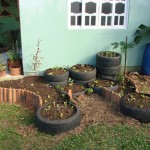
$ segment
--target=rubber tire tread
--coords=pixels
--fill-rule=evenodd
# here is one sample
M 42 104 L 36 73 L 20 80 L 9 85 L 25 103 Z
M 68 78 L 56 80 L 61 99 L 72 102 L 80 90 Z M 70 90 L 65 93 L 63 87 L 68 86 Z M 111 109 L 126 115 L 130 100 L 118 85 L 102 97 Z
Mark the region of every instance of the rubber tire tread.
M 79 108 L 75 106 L 74 106 L 76 110 L 76 113 L 72 116 L 70 118 L 59 120 L 53 120 L 51 121 L 42 117 L 40 113 L 42 108 L 46 106 L 45 105 L 43 106 L 39 109 L 38 110 L 36 114 L 36 117 L 35 124 L 40 131 L 47 133 L 52 134 L 52 135 L 64 132 L 71 130 L 80 125 L 81 119 L 81 112 Z
M 102 52 L 98 52 L 96 55 L 96 65 L 98 66 L 109 67 L 113 67 L 117 66 L 121 64 L 121 61 L 122 57 L 120 53 L 114 52 L 118 54 L 117 55 L 116 57 L 111 57 L 101 56 L 101 54 L 107 51 L 102 51 Z
M 120 72 L 121 66 L 119 65 L 120 66 L 112 67 L 97 67 L 98 74 L 101 75 L 111 76 L 118 75 Z
M 95 76 L 94 78 L 86 81 L 80 81 L 76 80 L 73 82 L 77 83 L 82 84 L 87 84 L 87 83 L 95 80 L 96 78 Z
M 129 116 L 138 120 L 143 123 L 150 123 L 150 109 L 143 109 L 137 108 L 130 106 L 125 103 L 125 97 L 124 95 L 121 99 L 120 104 L 120 110 L 124 115 Z
M 100 74 L 97 75 L 99 79 L 110 80 L 115 81 L 116 80 L 116 76 L 112 75 L 114 76 L 102 75 L 98 75 Z
M 50 82 L 44 79 L 44 80 L 46 83 L 51 85 L 54 86 L 59 85 L 63 85 L 61 86 L 68 84 L 68 80 L 66 80 L 59 82 Z
M 68 79 L 69 77 L 69 71 L 65 72 L 64 74 L 58 75 L 49 75 L 45 72 L 47 71 L 44 72 L 44 77 L 45 81 L 50 82 L 60 82 Z
M 87 81 L 92 79 L 96 77 L 96 68 L 94 68 L 94 70 L 86 72 L 77 72 L 72 69 L 69 69 L 69 73 L 71 78 L 75 80 L 82 81 Z

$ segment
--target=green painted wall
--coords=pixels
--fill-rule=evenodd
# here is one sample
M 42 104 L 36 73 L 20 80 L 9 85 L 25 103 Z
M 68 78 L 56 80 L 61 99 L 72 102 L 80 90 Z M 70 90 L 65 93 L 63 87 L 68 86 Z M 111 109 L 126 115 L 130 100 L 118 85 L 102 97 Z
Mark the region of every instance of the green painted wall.
M 33 56 L 35 53 L 37 48 L 36 45 L 38 39 L 42 40 L 40 47 L 41 51 L 41 55 L 44 59 L 41 61 L 43 64 L 39 71 L 43 71 L 50 67 L 67 65 L 71 66 L 80 63 L 89 63 L 95 65 L 95 56 L 97 52 L 104 50 L 111 50 L 112 48 L 110 45 L 112 42 L 125 40 L 125 37 L 128 36 L 129 40 L 133 40 L 133 36 L 135 31 L 140 24 L 143 23 L 150 26 L 150 21 L 149 17 L 150 11 L 149 7 L 150 1 L 148 0 L 140 1 L 142 0 L 130 0 L 129 21 L 128 25 L 128 29 L 118 29 L 120 30 L 112 29 L 101 29 L 73 30 L 69 30 L 67 25 L 68 21 L 68 9 L 67 0 L 20 0 L 20 15 L 21 25 L 22 45 L 24 72 L 26 73 L 31 71 L 32 61 Z M 142 43 L 129 51 L 128 55 L 128 66 L 139 66 L 141 65 L 144 48 L 144 44 Z
M 0 16 L 0 22 L 4 24 L 1 26 L 0 27 L 0 33 L 4 33 L 4 34 L 0 36 L 0 42 L 4 43 L 5 44 L 10 46 L 8 42 L 10 42 L 9 38 L 10 39 L 11 38 L 10 35 L 9 31 L 14 30 L 16 30 L 20 28 L 20 26 L 19 21 L 15 20 L 17 19 L 15 18 L 19 16 L 19 11 L 16 5 L 17 4 L 16 2 L 18 1 L 14 0 L 10 0 L 12 1 L 9 1 L 9 7 L 3 7 L 0 2 L 0 13 L 5 9 L 13 15 L 9 16 Z M 20 39 L 18 39 L 19 41 L 20 44 Z M 6 40 L 7 38 L 7 42 Z

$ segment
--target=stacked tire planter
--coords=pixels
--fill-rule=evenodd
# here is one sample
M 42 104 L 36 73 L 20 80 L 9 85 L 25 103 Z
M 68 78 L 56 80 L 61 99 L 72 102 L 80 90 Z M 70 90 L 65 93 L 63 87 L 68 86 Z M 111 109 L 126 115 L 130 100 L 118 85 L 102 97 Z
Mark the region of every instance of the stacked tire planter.
M 139 108 L 132 106 L 128 105 L 126 102 L 127 97 L 129 94 L 126 95 L 121 98 L 120 105 L 120 110 L 124 115 L 129 116 L 138 120 L 141 122 L 146 123 L 150 123 L 150 109 L 146 108 Z M 134 94 L 135 93 L 130 93 L 130 94 Z
M 85 84 L 96 79 L 96 68 L 88 64 L 78 64 L 76 65 L 71 67 L 69 70 L 70 77 L 74 80 L 76 81 L 74 82 Z M 92 68 L 90 71 L 83 72 L 79 71 L 75 70 L 77 69 L 72 69 L 77 66 L 78 66 L 80 67 L 81 66 L 88 66 Z
M 45 108 L 48 105 L 45 105 L 43 106 L 39 109 L 38 110 L 36 114 L 36 121 L 35 123 L 38 129 L 43 132 L 48 133 L 53 135 L 56 134 L 64 132 L 71 130 L 80 125 L 81 117 L 81 113 L 80 109 L 73 105 L 74 111 L 74 115 L 69 117 L 70 118 L 65 119 L 55 120 L 49 120 L 45 118 L 41 115 L 41 110 Z
M 44 76 L 44 81 L 49 84 L 53 86 L 59 85 L 63 85 L 67 84 L 69 76 L 69 71 L 66 69 L 62 68 L 64 71 L 65 69 L 65 72 L 61 74 L 57 75 L 52 74 L 48 73 L 50 69 L 51 70 L 55 68 L 50 68 L 46 70 L 45 69 Z
M 121 66 L 120 68 L 121 60 L 121 54 L 115 52 L 105 51 L 100 51 L 102 52 L 98 52 L 96 55 L 96 64 L 97 72 L 97 76 L 102 79 L 107 79 L 114 80 L 114 77 L 120 73 L 120 70 Z M 112 56 L 107 56 L 107 52 L 108 53 L 112 54 Z

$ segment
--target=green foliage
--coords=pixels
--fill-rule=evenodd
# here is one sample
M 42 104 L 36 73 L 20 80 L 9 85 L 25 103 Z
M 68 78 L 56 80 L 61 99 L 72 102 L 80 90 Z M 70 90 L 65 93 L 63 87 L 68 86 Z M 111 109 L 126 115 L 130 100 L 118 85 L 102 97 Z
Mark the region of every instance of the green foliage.
M 20 53 L 15 50 L 14 51 L 10 50 L 6 53 L 8 54 L 8 58 L 12 61 L 15 61 L 20 59 L 21 58 Z
M 113 49 L 117 49 L 120 48 L 121 52 L 125 54 L 125 58 L 124 67 L 124 74 L 125 76 L 127 69 L 126 71 L 127 59 L 127 52 L 129 48 L 133 48 L 134 44 L 135 43 L 129 42 L 131 43 L 128 43 L 128 39 L 126 36 L 126 41 L 124 42 L 125 41 L 111 43 L 111 44 L 113 47 Z
M 120 74 L 119 73 L 116 77 L 116 80 L 115 81 L 119 84 L 121 85 L 124 81 L 124 75 Z
M 3 63 L 0 63 L 0 72 L 3 71 L 5 71 L 6 67 Z
M 93 93 L 93 91 L 94 93 L 93 88 L 87 88 L 84 90 L 88 93 L 87 94 Z
M 121 52 L 125 53 L 129 48 L 133 48 L 134 44 L 131 42 L 132 43 L 127 43 L 123 41 L 119 42 L 115 42 L 110 44 L 114 47 L 112 48 L 115 49 L 120 48 Z
M 136 31 L 135 34 L 134 42 L 137 44 L 142 40 L 145 36 L 150 35 L 150 26 L 147 26 L 143 24 L 141 24 Z
M 72 86 L 74 82 L 75 81 L 71 78 L 69 78 L 68 81 L 69 86 Z
M 2 57 L 0 53 L 0 72 L 5 70 L 6 69 L 6 65 L 5 65 L 3 57 Z

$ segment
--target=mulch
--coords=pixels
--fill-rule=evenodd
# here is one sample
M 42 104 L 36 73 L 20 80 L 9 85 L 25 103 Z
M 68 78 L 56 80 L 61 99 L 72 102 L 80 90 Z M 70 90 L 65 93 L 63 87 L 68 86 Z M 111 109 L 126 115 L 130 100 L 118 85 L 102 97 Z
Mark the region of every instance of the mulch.
M 57 134 L 55 138 L 59 140 L 62 139 L 67 136 L 72 134 L 76 134 L 80 133 L 87 127 L 92 125 L 104 123 L 113 124 L 126 124 L 130 125 L 130 124 L 135 126 L 138 125 L 139 127 L 140 123 L 139 122 L 129 117 L 127 117 L 121 114 L 118 107 L 115 106 L 115 105 L 108 101 L 104 99 L 100 96 L 96 94 L 93 94 L 89 95 L 81 95 L 74 100 L 77 102 L 77 106 L 81 109 L 82 113 L 82 120 L 80 126 L 71 131 L 58 135 Z M 51 97 L 51 99 L 57 99 L 59 96 L 58 92 L 56 91 L 54 87 L 50 86 L 44 82 L 44 78 L 42 76 L 36 77 L 38 76 L 29 76 L 18 80 L 2 81 L 0 83 L 0 87 L 13 88 L 19 89 L 18 88 L 31 90 L 32 91 L 38 94 L 42 97 L 43 101 L 48 99 L 48 97 Z

